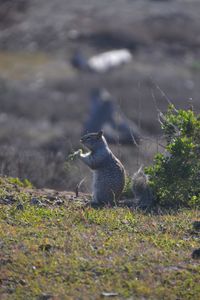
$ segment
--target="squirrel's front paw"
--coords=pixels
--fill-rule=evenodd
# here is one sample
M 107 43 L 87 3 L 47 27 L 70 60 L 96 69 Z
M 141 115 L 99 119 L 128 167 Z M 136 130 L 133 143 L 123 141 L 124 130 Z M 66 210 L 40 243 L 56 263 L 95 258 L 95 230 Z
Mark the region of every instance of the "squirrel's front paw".
M 79 156 L 83 153 L 82 149 L 80 149 L 75 152 L 74 153 L 75 156 Z
M 80 157 L 82 153 L 82 149 L 80 149 L 76 151 L 68 156 L 67 160 L 73 160 L 77 157 Z

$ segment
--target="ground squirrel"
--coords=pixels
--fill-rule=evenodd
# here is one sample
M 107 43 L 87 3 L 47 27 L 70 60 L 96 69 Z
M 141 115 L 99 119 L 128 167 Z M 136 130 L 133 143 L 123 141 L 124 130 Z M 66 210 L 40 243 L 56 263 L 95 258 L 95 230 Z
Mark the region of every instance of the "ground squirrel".
M 125 170 L 123 166 L 119 160 L 115 156 L 110 149 L 107 143 L 102 131 L 95 133 L 91 133 L 84 135 L 81 139 L 81 143 L 88 148 L 90 152 L 83 154 L 81 150 L 77 150 L 76 154 L 86 165 L 93 170 L 93 186 L 92 190 L 93 194 L 91 205 L 95 206 L 99 206 L 107 204 L 111 204 L 112 205 L 117 203 L 122 192 L 124 187 L 125 181 Z

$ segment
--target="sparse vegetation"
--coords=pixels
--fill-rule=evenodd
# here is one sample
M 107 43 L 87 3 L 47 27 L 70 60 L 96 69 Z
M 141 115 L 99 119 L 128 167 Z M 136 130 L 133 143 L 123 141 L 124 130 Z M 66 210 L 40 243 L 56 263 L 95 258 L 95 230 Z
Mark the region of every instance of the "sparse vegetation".
M 198 64 L 200 55 L 199 30 L 200 24 L 198 12 L 200 3 L 194 0 L 171 1 L 165 5 L 160 1 L 145 1 L 145 9 L 143 9 L 143 1 L 139 0 L 113 3 L 105 0 L 98 1 L 88 0 L 87 10 L 80 0 L 61 0 L 55 10 L 55 1 L 4 0 L 0 2 L 0 113 L 0 174 L 28 179 L 39 188 L 44 186 L 59 189 L 73 189 L 83 179 L 82 174 L 89 179 L 90 173 L 81 165 L 72 166 L 64 171 L 62 167 L 68 154 L 79 148 L 79 141 L 85 120 L 88 118 L 91 88 L 105 88 L 110 92 L 125 115 L 140 127 L 144 136 L 139 150 L 124 145 L 120 158 L 131 175 L 139 166 L 149 164 L 157 149 L 156 142 L 160 131 L 156 119 L 156 111 L 152 100 L 151 91 L 153 92 L 160 109 L 166 111 L 166 101 L 153 82 L 160 86 L 179 107 L 186 108 L 188 98 L 194 98 L 196 110 L 199 110 L 199 79 Z M 130 50 L 134 58 L 131 63 L 102 76 L 85 72 L 79 72 L 70 63 L 77 49 L 87 58 L 105 51 L 126 48 Z M 89 191 L 89 180 L 82 187 L 83 191 Z M 119 153 L 119 146 L 113 146 L 114 153 Z M 119 26 L 115 27 L 117 18 Z M 165 9 L 169 5 L 171 9 Z

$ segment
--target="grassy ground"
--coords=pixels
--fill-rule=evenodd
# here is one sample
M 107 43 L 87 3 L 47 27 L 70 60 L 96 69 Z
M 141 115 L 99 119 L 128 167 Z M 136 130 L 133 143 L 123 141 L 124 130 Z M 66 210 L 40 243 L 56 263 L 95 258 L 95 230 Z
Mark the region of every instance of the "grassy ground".
M 198 259 L 192 259 L 192 251 L 199 247 L 199 232 L 193 228 L 192 224 L 200 218 L 200 211 L 182 210 L 178 212 L 153 215 L 125 208 L 107 208 L 99 210 L 84 207 L 83 203 L 86 196 L 81 194 L 79 198 L 74 198 L 72 193 L 64 192 L 59 193 L 51 190 L 33 190 L 29 183 L 10 178 L 0 178 L 0 299 L 98 299 L 108 297 L 112 299 L 200 299 L 200 264 Z

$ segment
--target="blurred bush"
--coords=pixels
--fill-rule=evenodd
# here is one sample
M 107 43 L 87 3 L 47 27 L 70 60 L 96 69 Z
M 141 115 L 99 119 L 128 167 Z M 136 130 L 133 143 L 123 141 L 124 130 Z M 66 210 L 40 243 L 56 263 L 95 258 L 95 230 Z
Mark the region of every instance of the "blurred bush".
M 7 26 L 18 20 L 19 15 L 25 12 L 28 6 L 28 0 L 1 0 L 0 3 L 0 25 L 3 26 Z

